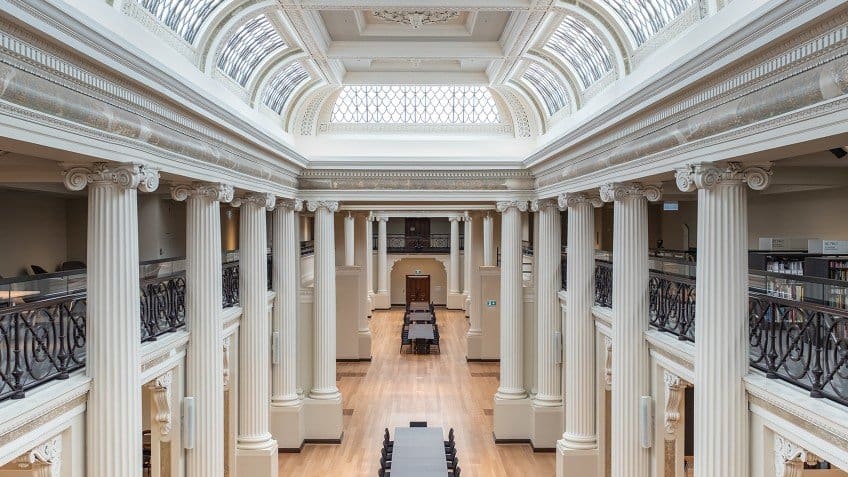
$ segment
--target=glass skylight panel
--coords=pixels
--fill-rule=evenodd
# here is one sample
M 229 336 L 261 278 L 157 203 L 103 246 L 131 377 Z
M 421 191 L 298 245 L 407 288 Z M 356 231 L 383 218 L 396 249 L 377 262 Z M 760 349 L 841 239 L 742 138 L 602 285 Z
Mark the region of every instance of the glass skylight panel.
M 549 115 L 552 115 L 564 107 L 567 103 L 567 97 L 563 94 L 564 88 L 551 71 L 536 63 L 531 63 L 525 72 L 523 77 L 543 100 L 548 110 Z
M 409 85 L 365 85 L 344 87 L 334 106 L 330 122 L 339 123 L 410 124 L 497 124 L 501 121 L 497 105 L 488 88 L 480 86 L 431 86 Z
M 246 85 L 253 72 L 261 62 L 275 51 L 287 47 L 279 33 L 265 15 L 261 15 L 247 22 L 237 30 L 224 47 L 218 61 L 218 67 L 226 74 L 242 86 Z
M 590 86 L 601 78 L 613 68 L 611 56 L 606 46 L 592 29 L 577 19 L 569 15 L 564 19 L 545 45 L 546 48 L 553 52 L 576 70 L 584 89 Z
M 691 5 L 693 0 L 603 0 L 624 20 L 639 45 L 646 41 L 679 15 Z
M 290 65 L 275 75 L 268 84 L 262 96 L 262 102 L 267 106 L 279 114 L 281 114 L 286 103 L 294 90 L 304 81 L 310 76 L 299 62 L 295 62 Z
M 225 0 L 138 0 L 141 6 L 150 12 L 161 22 L 170 28 L 188 42 L 192 43 L 204 22 L 209 16 Z

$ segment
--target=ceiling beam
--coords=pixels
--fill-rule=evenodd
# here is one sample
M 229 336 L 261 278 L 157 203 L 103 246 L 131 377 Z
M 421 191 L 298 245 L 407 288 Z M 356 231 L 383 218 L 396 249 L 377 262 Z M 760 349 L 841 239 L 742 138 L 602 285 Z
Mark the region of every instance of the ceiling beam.
M 496 59 L 505 57 L 499 42 L 412 41 L 336 41 L 330 44 L 327 53 L 327 58 L 342 59 L 362 59 L 375 58 L 386 59 L 399 58 L 456 59 L 467 58 Z
M 380 1 L 370 2 L 366 8 L 370 10 L 383 9 L 397 9 L 418 10 L 438 8 L 442 9 L 466 11 L 471 10 L 522 10 L 531 8 L 531 2 L 527 0 L 471 0 L 465 1 L 459 6 L 455 0 L 382 0 Z M 348 10 L 352 7 L 350 0 L 287 0 L 282 2 L 284 7 L 291 5 L 307 9 L 330 10 Z

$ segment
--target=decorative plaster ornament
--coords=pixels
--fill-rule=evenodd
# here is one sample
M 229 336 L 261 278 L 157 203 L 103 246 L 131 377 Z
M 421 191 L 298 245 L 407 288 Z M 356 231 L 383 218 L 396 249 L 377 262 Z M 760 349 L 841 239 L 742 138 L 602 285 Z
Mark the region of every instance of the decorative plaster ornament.
M 391 23 L 407 24 L 413 28 L 418 29 L 425 25 L 438 24 L 446 23 L 459 17 L 460 12 L 456 11 L 438 10 L 420 10 L 408 11 L 386 10 L 373 11 L 374 16 L 386 22 Z

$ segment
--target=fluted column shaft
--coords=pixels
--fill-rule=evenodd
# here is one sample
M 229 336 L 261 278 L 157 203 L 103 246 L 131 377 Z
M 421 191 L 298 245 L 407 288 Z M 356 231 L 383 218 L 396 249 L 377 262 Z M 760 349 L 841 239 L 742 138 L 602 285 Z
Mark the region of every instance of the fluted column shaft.
M 457 294 L 460 292 L 459 287 L 459 217 L 452 217 L 449 219 L 450 223 L 450 243 L 448 287 L 449 293 Z
M 493 219 L 491 215 L 488 214 L 483 217 L 483 266 L 494 266 L 495 263 L 494 258 L 494 243 L 493 245 L 494 238 Z
M 88 397 L 86 417 L 86 448 L 87 475 L 94 477 L 140 476 L 142 467 L 141 374 L 139 357 L 140 341 L 140 304 L 137 187 L 150 192 L 158 187 L 158 173 L 138 165 L 113 165 L 100 163 L 89 166 L 71 168 L 65 172 L 65 184 L 68 189 L 78 191 L 88 186 L 86 339 L 87 350 L 86 373 L 92 381 Z
M 378 280 L 378 293 L 383 294 L 388 293 L 388 281 L 387 258 L 387 235 L 386 231 L 388 218 L 382 217 L 377 218 L 378 224 L 378 262 L 377 266 Z
M 239 422 L 238 449 L 264 449 L 276 445 L 269 431 L 269 409 L 270 387 L 269 381 L 270 333 L 267 292 L 267 259 L 266 209 L 273 209 L 274 197 L 269 194 L 251 194 L 234 199 L 234 205 L 241 206 L 240 221 L 240 303 L 243 310 L 239 333 Z
M 272 406 L 293 406 L 300 402 L 297 392 L 297 302 L 299 298 L 299 291 L 297 270 L 299 258 L 299 246 L 297 238 L 296 213 L 302 209 L 302 204 L 299 200 L 283 199 L 278 203 L 273 215 L 273 256 L 272 265 L 274 290 L 276 295 L 273 313 L 273 330 L 279 334 L 279 356 L 278 363 L 272 367 Z
M 601 206 L 599 198 L 578 194 L 569 194 L 560 197 L 560 206 L 568 208 L 567 218 L 568 222 L 567 237 L 568 252 L 567 261 L 567 295 L 563 330 L 564 340 L 564 394 L 568 398 L 564 400 L 565 426 L 562 443 L 566 449 L 584 450 L 597 448 L 597 440 L 595 412 L 595 335 L 594 322 L 591 311 L 594 301 L 594 206 Z
M 354 266 L 355 262 L 355 219 L 349 212 L 344 221 L 344 233 L 345 255 L 344 260 L 345 266 Z
M 464 222 L 464 253 L 463 276 L 463 292 L 467 297 L 471 292 L 471 271 L 472 265 L 473 223 L 470 217 L 466 214 Z
M 179 201 L 186 200 L 186 320 L 190 335 L 186 358 L 186 395 L 195 397 L 195 447 L 186 451 L 186 476 L 191 477 L 202 477 L 222 474 L 224 469 L 224 445 L 220 436 L 224 434 L 223 401 L 224 382 L 223 372 L 221 305 L 222 301 L 222 281 L 221 270 L 222 256 L 220 210 L 220 201 L 229 202 L 233 197 L 233 188 L 227 185 L 194 183 L 190 185 L 177 185 L 172 188 L 172 197 Z
M 697 329 L 695 359 L 695 425 L 698 431 L 695 435 L 696 475 L 720 475 L 726 477 L 747 477 L 749 473 L 749 435 L 747 398 L 742 380 L 747 373 L 749 360 L 747 241 L 747 189 L 745 183 L 759 191 L 768 186 L 771 171 L 758 167 L 745 168 L 736 162 L 721 167 L 710 163 L 702 163 L 677 171 L 677 185 L 687 192 L 698 188 L 698 257 L 696 277 L 696 307 Z
M 640 446 L 640 397 L 649 394 L 649 355 L 643 338 L 648 325 L 648 224 L 646 190 L 639 184 L 611 184 L 601 189 L 603 200 L 614 200 L 613 278 L 613 310 L 612 401 L 612 445 L 611 468 L 613 477 L 648 477 L 650 469 L 650 452 Z
M 523 375 L 523 299 L 521 233 L 521 213 L 527 211 L 527 203 L 523 201 L 497 202 L 497 210 L 502 213 L 501 225 L 501 244 L 500 323 L 500 384 L 496 397 L 502 399 L 521 399 L 526 397 Z
M 340 396 L 336 383 L 336 280 L 335 257 L 334 214 L 338 209 L 338 203 L 326 201 L 310 201 L 307 205 L 309 210 L 315 214 L 315 276 L 314 305 L 315 309 L 314 322 L 314 372 L 313 387 L 309 396 L 314 399 L 335 399 Z
M 371 297 L 374 291 L 373 280 L 373 220 L 370 216 L 366 218 L 365 225 L 366 229 L 365 236 L 366 236 L 365 243 L 365 259 L 366 281 L 367 282 L 366 289 L 368 296 Z
M 536 261 L 537 321 L 537 392 L 534 402 L 535 406 L 557 407 L 562 405 L 561 371 L 556 354 L 557 350 L 554 341 L 555 333 L 561 331 L 561 317 L 562 313 L 558 295 L 561 283 L 560 255 L 561 243 L 561 222 L 559 210 L 556 200 L 534 201 L 532 209 L 537 213 L 538 231 L 534 253 Z

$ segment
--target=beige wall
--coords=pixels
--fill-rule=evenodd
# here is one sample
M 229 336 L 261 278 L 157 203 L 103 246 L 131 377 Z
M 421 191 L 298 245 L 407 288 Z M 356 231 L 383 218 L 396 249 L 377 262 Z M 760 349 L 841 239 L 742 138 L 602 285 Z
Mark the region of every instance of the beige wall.
M 140 194 L 138 199 L 139 219 L 139 260 L 142 261 L 185 256 L 186 240 L 185 232 L 186 228 L 186 214 L 185 203 L 171 200 L 168 196 L 149 194 Z
M 437 305 L 445 305 L 447 294 L 446 273 L 445 268 L 442 263 L 432 258 L 404 258 L 395 263 L 391 271 L 390 282 L 390 296 L 392 304 L 404 304 L 406 295 L 405 285 L 406 275 L 415 275 L 415 269 L 421 269 L 421 275 L 430 275 L 431 291 L 431 301 Z

